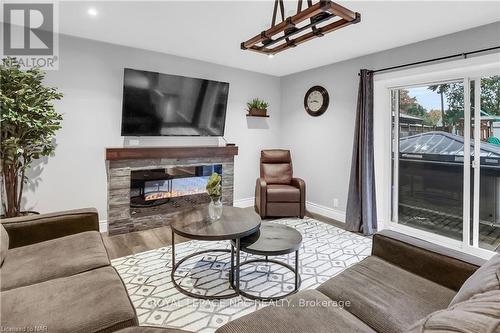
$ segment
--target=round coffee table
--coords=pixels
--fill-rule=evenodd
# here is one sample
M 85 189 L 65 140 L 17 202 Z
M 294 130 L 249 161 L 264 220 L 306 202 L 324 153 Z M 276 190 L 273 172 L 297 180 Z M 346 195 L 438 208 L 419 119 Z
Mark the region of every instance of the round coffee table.
M 220 295 L 201 295 L 193 293 L 183 288 L 175 279 L 174 275 L 180 265 L 188 259 L 204 253 L 215 252 L 231 252 L 231 268 L 229 276 L 229 282 L 233 281 L 233 273 L 235 281 L 239 281 L 240 243 L 241 238 L 255 233 L 259 229 L 261 222 L 260 216 L 252 210 L 228 206 L 224 206 L 222 215 L 220 219 L 216 221 L 210 221 L 208 214 L 208 204 L 200 207 L 187 210 L 176 215 L 170 225 L 172 232 L 172 265 L 171 278 L 176 289 L 185 295 L 196 298 L 207 299 L 225 299 L 234 297 L 239 295 L 239 282 L 235 284 L 229 283 L 235 292 L 230 294 Z M 232 245 L 230 249 L 218 249 L 206 250 L 193 253 L 183 258 L 176 263 L 175 252 L 175 234 L 179 235 L 192 240 L 214 241 L 229 240 L 234 242 L 235 252 Z M 234 256 L 236 256 L 236 267 L 234 267 Z
M 272 301 L 281 299 L 297 292 L 299 289 L 301 281 L 299 271 L 299 251 L 302 241 L 302 235 L 294 228 L 276 223 L 269 222 L 261 225 L 260 230 L 251 235 L 241 239 L 239 244 L 233 241 L 231 245 L 231 251 L 235 248 L 238 253 L 238 245 L 241 251 L 248 253 L 265 257 L 265 259 L 252 259 L 241 263 L 231 264 L 237 270 L 243 266 L 252 263 L 261 262 L 278 264 L 286 268 L 295 273 L 295 289 L 286 294 L 274 297 L 263 297 L 250 294 L 240 289 L 240 295 L 255 300 L 268 301 Z M 276 256 L 288 254 L 295 251 L 295 268 L 283 262 L 268 258 L 271 256 Z M 239 287 L 239 270 L 238 274 L 234 276 L 235 281 L 230 276 L 232 284 L 236 284 Z

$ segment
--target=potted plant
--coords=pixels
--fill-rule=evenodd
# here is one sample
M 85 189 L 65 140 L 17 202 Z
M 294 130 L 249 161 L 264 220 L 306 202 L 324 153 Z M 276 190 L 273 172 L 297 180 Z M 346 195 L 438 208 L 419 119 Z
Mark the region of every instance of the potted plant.
M 54 88 L 45 86 L 42 82 L 45 76 L 44 72 L 37 68 L 30 69 L 25 71 L 21 70 L 15 58 L 5 58 L 0 65 L 0 117 L 1 139 L 0 148 L 2 183 L 2 201 L 4 217 L 13 217 L 21 215 L 21 202 L 23 191 L 23 186 L 27 181 L 26 173 L 33 161 L 52 154 L 55 148 L 54 138 L 56 131 L 61 128 L 62 116 L 54 110 L 53 101 L 61 99 L 63 95 Z
M 267 109 L 269 105 L 268 103 L 264 101 L 257 98 L 253 98 L 250 102 L 247 103 L 247 107 L 248 115 L 251 116 L 267 116 Z
M 210 220 L 214 221 L 219 219 L 222 215 L 222 210 L 223 208 L 221 200 L 221 192 L 222 188 L 221 184 L 222 178 L 218 173 L 212 173 L 208 180 L 206 187 L 206 190 L 211 199 L 209 206 L 209 216 Z

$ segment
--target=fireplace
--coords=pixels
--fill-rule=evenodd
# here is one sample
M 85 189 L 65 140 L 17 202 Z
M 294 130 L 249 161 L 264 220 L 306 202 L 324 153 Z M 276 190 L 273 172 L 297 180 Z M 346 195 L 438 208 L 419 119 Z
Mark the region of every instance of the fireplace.
M 106 149 L 106 157 L 108 169 L 108 233 L 112 235 L 154 228 L 169 225 L 173 218 L 183 209 L 206 203 L 210 200 L 205 191 L 206 182 L 211 172 L 219 172 L 222 177 L 222 201 L 224 205 L 233 205 L 234 157 L 238 152 L 238 148 L 234 146 L 209 146 L 203 147 L 164 147 L 110 148 Z
M 205 189 L 209 176 L 215 172 L 222 175 L 222 164 L 214 164 L 212 165 L 182 166 L 157 169 L 141 170 L 131 171 L 130 182 L 130 202 L 131 214 L 139 216 L 146 216 L 149 214 L 157 214 L 162 212 L 169 213 L 207 203 L 210 201 Z

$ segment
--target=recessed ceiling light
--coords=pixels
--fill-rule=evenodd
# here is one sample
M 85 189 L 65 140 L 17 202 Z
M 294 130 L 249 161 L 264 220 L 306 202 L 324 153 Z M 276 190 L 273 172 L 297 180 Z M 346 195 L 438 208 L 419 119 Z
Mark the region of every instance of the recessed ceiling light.
M 87 12 L 90 16 L 95 16 L 93 17 L 97 16 L 98 13 L 96 9 L 94 8 L 89 8 Z
M 274 58 L 274 55 L 272 54 L 268 54 L 268 58 Z

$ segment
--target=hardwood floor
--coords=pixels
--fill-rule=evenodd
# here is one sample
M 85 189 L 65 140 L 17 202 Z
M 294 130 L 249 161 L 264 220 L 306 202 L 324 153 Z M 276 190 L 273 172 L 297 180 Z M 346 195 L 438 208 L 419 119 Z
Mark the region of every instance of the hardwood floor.
M 111 259 L 117 258 L 150 250 L 170 245 L 172 244 L 171 233 L 171 228 L 168 226 L 146 230 L 111 236 L 104 235 L 103 238 L 105 246 Z M 176 240 L 176 244 L 188 240 L 180 236 L 176 235 L 175 240 Z
M 103 235 L 104 243 L 110 258 L 113 259 L 138 253 L 170 245 L 172 244 L 171 233 L 171 228 L 168 226 L 158 228 L 111 236 Z M 320 221 L 331 224 L 338 227 L 343 228 L 343 223 L 334 220 L 317 214 L 309 213 L 306 215 L 309 216 Z M 180 236 L 175 235 L 176 244 L 187 241 L 188 240 Z M 253 207 L 249 207 L 248 209 L 253 209 Z

